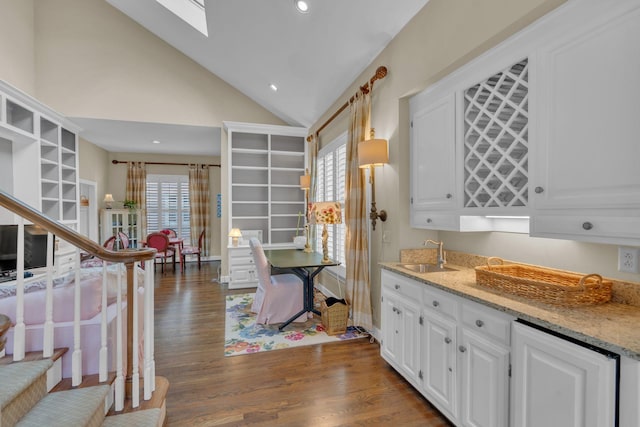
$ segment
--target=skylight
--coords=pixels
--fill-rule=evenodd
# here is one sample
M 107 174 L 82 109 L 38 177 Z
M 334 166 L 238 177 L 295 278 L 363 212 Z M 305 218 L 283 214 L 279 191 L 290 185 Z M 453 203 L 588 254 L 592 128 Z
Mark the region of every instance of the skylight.
M 208 37 L 204 0 L 155 0 L 160 4 L 204 35 Z

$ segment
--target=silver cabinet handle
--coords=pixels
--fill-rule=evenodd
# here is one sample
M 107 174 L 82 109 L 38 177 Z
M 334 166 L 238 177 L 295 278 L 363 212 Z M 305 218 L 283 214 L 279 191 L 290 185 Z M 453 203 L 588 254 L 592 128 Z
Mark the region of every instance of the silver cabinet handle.
M 436 300 L 435 299 L 432 303 L 432 305 L 435 307 L 437 307 L 441 304 Z
M 543 187 L 537 186 L 539 187 L 535 187 L 534 192 L 535 190 L 535 193 L 539 194 L 544 192 L 544 191 Z
M 397 310 L 395 307 L 392 307 L 392 310 L 394 313 L 398 311 Z
M 452 194 L 448 193 L 447 192 L 446 197 L 447 199 L 451 199 L 452 198 Z
M 429 223 L 433 222 L 432 221 L 432 219 L 431 218 L 427 218 L 426 222 Z
M 444 342 L 448 344 L 451 343 L 452 340 L 450 339 L 452 338 L 446 337 L 444 338 Z
M 459 351 L 463 353 L 467 351 L 465 350 L 467 350 L 465 346 L 461 345 L 459 347 Z
M 585 230 L 591 230 L 593 228 L 593 224 L 590 222 L 585 222 L 582 224 L 582 228 Z
M 476 322 L 475 323 L 477 327 L 482 327 L 484 324 L 485 323 L 481 320 L 476 320 Z
M 400 289 L 400 285 L 396 284 L 395 285 L 395 289 L 398 290 Z

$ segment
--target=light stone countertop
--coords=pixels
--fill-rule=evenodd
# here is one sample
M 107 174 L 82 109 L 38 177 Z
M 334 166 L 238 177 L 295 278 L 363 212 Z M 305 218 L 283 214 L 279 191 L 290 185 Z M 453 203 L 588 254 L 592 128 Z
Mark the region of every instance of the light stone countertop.
M 447 267 L 457 270 L 446 272 L 416 273 L 397 266 L 400 262 L 382 262 L 378 264 L 384 269 L 469 299 L 530 322 L 573 338 L 640 361 L 640 307 L 632 305 L 613 302 L 593 306 L 584 306 L 573 308 L 557 307 L 535 301 L 528 301 L 516 296 L 495 293 L 476 284 L 475 269 L 448 263 Z M 402 256 L 402 262 L 421 262 Z

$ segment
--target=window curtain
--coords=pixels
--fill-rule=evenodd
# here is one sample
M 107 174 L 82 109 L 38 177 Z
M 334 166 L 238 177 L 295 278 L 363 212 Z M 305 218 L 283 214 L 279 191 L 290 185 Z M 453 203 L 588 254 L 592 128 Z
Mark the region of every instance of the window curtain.
M 205 257 L 209 254 L 210 240 L 211 239 L 209 227 L 210 194 L 209 185 L 209 168 L 205 165 L 196 164 L 189 166 L 189 187 L 190 209 L 190 237 L 192 246 L 196 246 L 201 232 L 205 229 L 205 237 L 202 250 Z
M 139 226 L 140 238 L 146 236 L 146 177 L 147 175 L 145 162 L 134 162 L 128 161 L 127 166 L 126 191 L 126 200 L 133 200 L 140 211 Z
M 350 105 L 350 122 L 347 145 L 345 200 L 345 212 L 346 234 L 345 245 L 346 267 L 346 296 L 351 305 L 352 313 L 352 324 L 371 331 L 373 329 L 370 290 L 368 241 L 368 216 L 365 191 L 366 183 L 364 169 L 359 168 L 357 150 L 358 142 L 362 141 L 369 134 L 370 124 L 370 92 L 359 91 Z

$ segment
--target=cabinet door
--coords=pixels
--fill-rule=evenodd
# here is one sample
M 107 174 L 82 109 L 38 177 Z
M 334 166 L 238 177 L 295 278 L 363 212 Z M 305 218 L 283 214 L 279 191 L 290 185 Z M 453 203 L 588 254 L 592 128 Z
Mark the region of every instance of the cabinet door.
M 425 311 L 422 338 L 422 353 L 423 389 L 428 398 L 442 411 L 453 419 L 457 418 L 456 397 L 457 390 L 456 385 L 456 323 L 430 311 Z
M 513 326 L 512 348 L 513 352 L 513 389 L 512 394 L 513 424 L 522 427 L 548 427 L 553 426 L 572 427 L 606 427 L 615 425 L 615 394 L 616 361 L 601 354 L 552 335 L 516 322 Z
M 616 16 L 601 16 L 596 25 L 585 25 L 553 44 L 539 51 L 538 86 L 539 146 L 536 150 L 535 163 L 536 173 L 533 196 L 537 209 L 569 208 L 640 208 L 640 145 L 637 138 L 640 133 L 639 107 L 640 81 L 637 74 L 640 69 L 640 9 L 636 4 L 632 10 L 618 11 Z
M 381 356 L 395 367 L 399 367 L 400 337 L 400 325 L 399 318 L 397 314 L 397 301 L 388 293 L 383 291 L 381 305 L 381 327 L 382 337 Z
M 405 300 L 400 299 L 397 309 L 397 313 L 400 323 L 400 327 L 401 367 L 411 379 L 417 379 L 419 370 L 419 360 L 420 350 L 418 325 L 419 327 L 420 308 L 418 304 Z
M 437 209 L 452 209 L 456 207 L 455 176 L 455 98 L 453 93 L 427 105 L 412 107 L 416 109 L 411 114 L 411 194 L 412 210 Z
M 463 327 L 458 349 L 461 367 L 459 371 L 461 376 L 461 424 L 465 426 L 484 427 L 508 427 L 509 391 L 509 350 L 503 346 L 497 345 L 469 330 Z

